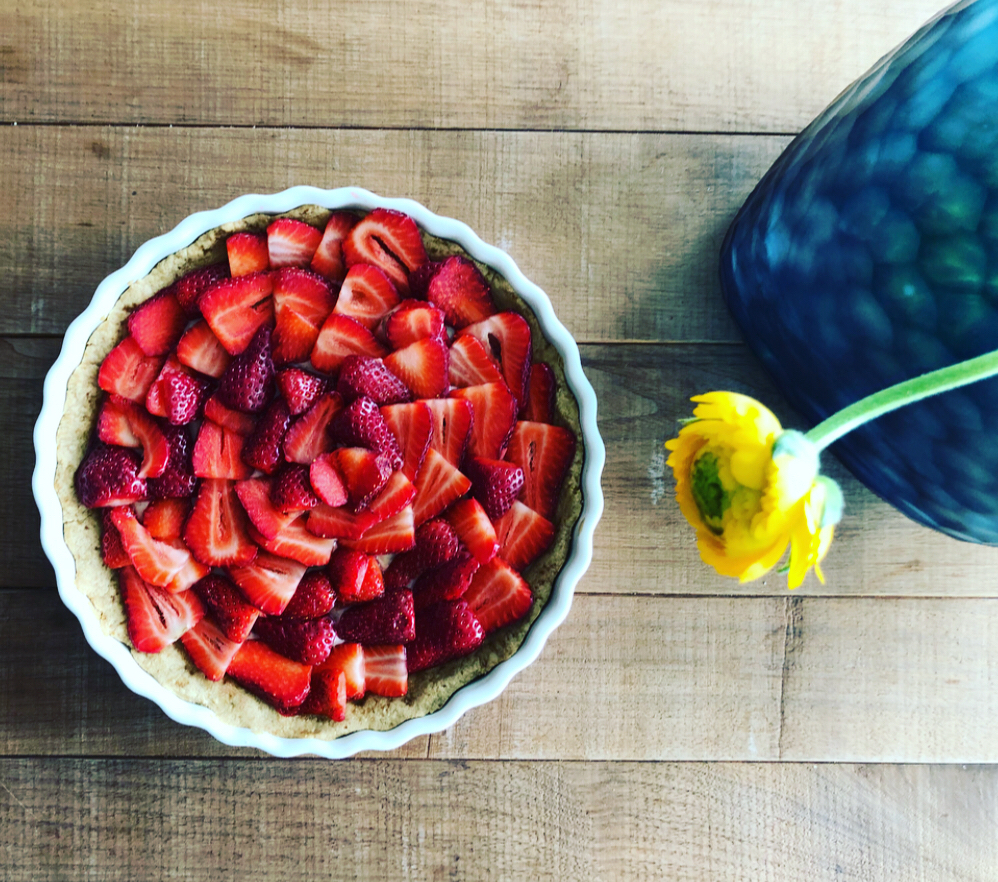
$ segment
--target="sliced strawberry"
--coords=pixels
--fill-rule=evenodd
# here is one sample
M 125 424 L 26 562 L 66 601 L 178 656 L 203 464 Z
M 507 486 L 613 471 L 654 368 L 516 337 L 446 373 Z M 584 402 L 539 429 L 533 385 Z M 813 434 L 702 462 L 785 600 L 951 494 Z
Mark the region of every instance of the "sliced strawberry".
M 423 338 L 384 357 L 384 365 L 403 382 L 416 398 L 431 399 L 443 395 L 449 387 L 448 372 L 449 349 L 441 340 L 434 338 Z
M 250 526 L 250 534 L 254 541 L 270 553 L 295 560 L 307 566 L 321 566 L 327 564 L 336 545 L 336 540 L 317 536 L 306 529 L 306 516 L 302 515 L 270 540 Z
M 476 266 L 469 260 L 455 255 L 446 259 L 431 279 L 427 287 L 427 300 L 442 310 L 448 323 L 458 329 L 482 320 L 495 313 L 496 309 L 488 284 Z
M 378 267 L 366 264 L 357 264 L 350 267 L 343 282 L 333 312 L 352 318 L 372 332 L 379 326 L 382 321 L 400 302 L 399 294 L 390 278 Z
M 409 643 L 415 637 L 415 619 L 412 593 L 407 590 L 400 590 L 367 602 L 354 605 L 344 609 L 337 622 L 336 631 L 346 642 L 356 642 L 365 645 Z
M 406 661 L 406 648 L 402 645 L 363 646 L 365 687 L 367 693 L 387 697 L 401 697 L 407 694 L 408 676 Z
M 222 679 L 231 661 L 241 644 L 229 640 L 217 626 L 206 617 L 179 637 L 194 665 L 210 680 L 216 682 Z
M 326 573 L 318 570 L 309 570 L 304 574 L 294 594 L 281 615 L 285 618 L 312 619 L 327 615 L 334 607 L 336 600 L 336 593 L 329 577 Z
M 183 333 L 177 345 L 176 356 L 180 363 L 200 373 L 217 379 L 222 375 L 232 358 L 204 319 L 200 319 Z
M 442 261 L 431 261 L 424 264 L 416 270 L 411 273 L 409 278 L 410 288 L 409 298 L 419 300 L 426 300 L 427 296 L 429 283 L 443 265 Z
M 139 520 L 130 506 L 118 506 L 112 512 L 111 517 L 118 531 L 122 545 L 129 557 L 133 566 L 143 581 L 172 592 L 182 590 L 189 586 L 182 584 L 178 576 L 190 560 L 191 554 L 184 546 L 179 547 L 153 538 Z
M 284 440 L 291 421 L 289 410 L 283 399 L 275 398 L 263 413 L 244 443 L 242 454 L 243 461 L 248 465 L 268 474 L 274 473 L 280 465 L 285 462 L 284 451 Z
M 100 388 L 110 393 L 138 402 L 144 402 L 149 388 L 158 375 L 164 362 L 164 358 L 146 356 L 133 337 L 128 336 L 109 352 L 101 364 L 98 376 L 98 384 Z
M 452 601 L 460 599 L 464 595 L 480 565 L 478 561 L 467 552 L 463 550 L 453 559 L 433 569 L 426 571 L 418 577 L 412 587 L 416 612 L 441 601 Z
M 520 421 L 516 425 L 511 437 L 506 456 L 508 460 L 520 466 L 524 473 L 524 484 L 520 499 L 528 506 L 549 520 L 554 519 L 565 475 L 574 457 L 576 449 L 575 435 L 566 428 L 530 421 Z
M 521 404 L 521 419 L 534 422 L 551 423 L 554 416 L 556 385 L 554 374 L 549 365 L 540 362 L 531 364 L 524 401 Z
M 327 222 L 320 242 L 311 261 L 311 269 L 330 280 L 341 282 L 345 276 L 346 268 L 342 253 L 342 242 L 358 220 L 357 216 L 347 211 L 337 211 L 332 214 Z
M 203 413 L 203 417 L 231 431 L 244 436 L 250 436 L 256 428 L 257 423 L 253 416 L 228 407 L 221 402 L 217 395 L 211 395 L 205 402 Z
M 339 314 L 334 311 L 326 320 L 321 329 L 311 355 L 311 363 L 318 370 L 331 373 L 338 371 L 345 358 L 350 355 L 365 355 L 373 357 L 382 357 L 389 352 L 375 338 L 371 331 L 351 317 Z
M 372 211 L 353 227 L 343 242 L 343 253 L 348 267 L 358 264 L 371 264 L 380 268 L 394 283 L 400 294 L 407 297 L 409 290 L 409 274 L 427 262 L 427 256 L 418 227 L 409 216 L 394 210 L 380 208 Z
M 191 454 L 192 448 L 186 429 L 181 426 L 165 426 L 164 433 L 170 450 L 166 470 L 158 477 L 149 479 L 148 484 L 149 496 L 154 499 L 175 498 L 186 498 L 193 495 L 198 481 L 194 474 Z
M 342 406 L 342 400 L 337 393 L 331 392 L 323 395 L 303 414 L 291 423 L 284 438 L 284 456 L 287 461 L 309 464 L 317 457 L 332 450 L 333 444 L 327 430 L 333 418 Z
M 341 643 L 333 647 L 326 661 L 317 666 L 316 670 L 323 671 L 342 672 L 345 676 L 345 682 L 346 698 L 351 699 L 358 699 L 364 696 L 365 690 L 365 672 L 363 647 L 358 643 Z
M 243 276 L 258 272 L 262 272 L 270 269 L 267 237 L 263 234 L 247 232 L 241 232 L 230 235 L 226 241 L 226 246 L 230 275 L 234 277 Z
M 191 515 L 185 527 L 184 540 L 196 559 L 207 566 L 221 566 L 247 564 L 256 556 L 257 548 L 247 533 L 249 522 L 236 494 L 234 482 L 230 480 L 206 478 L 201 480 Z
M 258 330 L 245 350 L 234 358 L 219 381 L 217 394 L 223 404 L 246 413 L 258 413 L 266 407 L 273 395 L 275 384 L 271 344 L 271 329 L 264 325 Z
M 381 405 L 385 405 L 411 401 L 412 395 L 407 386 L 394 374 L 388 369 L 382 359 L 368 356 L 347 356 L 342 364 L 336 389 L 345 401 L 352 401 L 359 397 L 366 397 Z
M 367 529 L 359 539 L 343 540 L 343 544 L 352 549 L 375 555 L 396 553 L 412 549 L 415 541 L 415 526 L 412 507 L 407 507 L 398 513 L 379 522 Z
M 187 315 L 181 306 L 173 290 L 166 288 L 141 304 L 130 314 L 127 323 L 130 334 L 146 356 L 164 356 L 173 349 L 183 332 L 188 320 Z
M 299 267 L 308 267 L 322 238 L 322 232 L 308 224 L 298 220 L 289 218 L 280 218 L 273 221 L 267 228 L 267 238 L 270 266 L 273 269 L 290 266 Z
M 552 545 L 555 533 L 554 524 L 517 499 L 495 525 L 496 532 L 501 546 L 500 554 L 513 568 L 521 572 Z
M 201 424 L 193 450 L 192 461 L 195 476 L 206 478 L 221 478 L 233 480 L 241 480 L 249 477 L 252 473 L 252 469 L 244 463 L 241 456 L 245 438 L 241 435 L 205 419 Z
M 193 586 L 192 590 L 201 600 L 207 609 L 209 614 L 227 639 L 238 644 L 245 642 L 261 611 L 248 602 L 234 583 L 227 578 L 218 574 L 213 574 L 203 578 Z
M 401 302 L 396 310 L 386 317 L 383 324 L 385 336 L 393 349 L 400 349 L 420 339 L 433 338 L 447 342 L 444 313 L 431 304 L 418 300 L 406 300 Z
M 385 486 L 392 471 L 392 460 L 390 455 L 376 452 L 360 447 L 340 448 L 334 452 L 337 469 L 342 478 L 347 490 L 350 504 L 354 511 L 363 510 Z
M 145 401 L 145 406 L 149 413 L 166 418 L 173 425 L 186 425 L 199 416 L 208 394 L 209 383 L 208 379 L 196 374 L 181 363 L 172 353 L 166 360 L 158 376 L 149 389 Z
M 104 403 L 98 416 L 97 427 L 98 438 L 106 443 L 129 447 L 142 447 L 143 459 L 138 474 L 139 478 L 158 477 L 165 471 L 169 459 L 170 451 L 166 436 L 154 419 L 143 409 L 127 399 L 111 396 Z
M 372 525 L 395 515 L 414 502 L 416 495 L 416 490 L 414 485 L 400 470 L 392 473 L 381 492 L 372 500 L 365 512 L 372 518 Z
M 481 504 L 489 518 L 495 522 L 505 514 L 512 505 L 524 484 L 524 473 L 522 468 L 513 462 L 475 457 L 471 457 L 464 463 L 464 472 L 471 481 L 473 495 Z
M 266 551 L 260 551 L 249 564 L 228 567 L 229 574 L 249 602 L 268 615 L 279 615 L 288 604 L 305 572 L 306 566 L 296 561 L 274 555 Z
M 304 361 L 308 359 L 318 337 L 320 329 L 337 301 L 335 292 L 325 279 L 311 271 L 295 267 L 286 267 L 274 273 L 273 290 L 275 319 L 274 342 L 274 361 L 279 364 L 288 364 Z
M 284 513 L 276 508 L 271 501 L 270 492 L 271 480 L 266 478 L 250 478 L 236 483 L 235 491 L 244 510 L 254 528 L 267 540 L 272 540 L 292 523 L 298 516 L 296 512 Z
M 532 604 L 533 597 L 529 584 L 506 562 L 499 556 L 479 568 L 463 598 L 478 618 L 487 634 L 526 615 Z
M 189 591 L 170 593 L 163 589 L 146 583 L 132 566 L 120 570 L 119 583 L 126 616 L 126 622 L 130 641 L 136 650 L 145 653 L 157 653 L 174 642 L 183 634 L 198 623 L 205 612 L 197 597 Z
M 271 487 L 271 500 L 279 511 L 286 512 L 302 512 L 313 508 L 321 502 L 312 489 L 309 477 L 310 471 L 308 466 L 296 463 L 287 463 L 274 475 Z
M 358 601 L 374 599 L 374 598 L 381 597 L 385 594 L 385 588 L 383 571 L 380 563 L 377 557 L 371 556 L 358 597 Z
M 415 483 L 417 494 L 414 506 L 414 519 L 416 524 L 420 524 L 438 515 L 467 493 L 471 486 L 471 481 L 432 447 L 428 451 Z
M 364 447 L 377 453 L 384 454 L 388 459 L 392 470 L 402 467 L 403 460 L 398 441 L 386 422 L 377 404 L 368 397 L 359 397 L 337 414 L 331 423 L 329 429 L 332 439 L 339 444 L 352 447 Z
M 335 456 L 330 453 L 318 455 L 309 466 L 309 478 L 311 485 L 319 499 L 328 506 L 335 507 L 346 505 L 348 499 L 348 493 L 336 465 Z
M 273 323 L 272 279 L 270 273 L 261 272 L 221 281 L 208 288 L 200 297 L 199 306 L 204 317 L 221 344 L 230 355 L 238 355 L 247 347 L 260 327 Z
M 436 666 L 450 660 L 468 655 L 480 646 L 484 640 L 485 632 L 481 623 L 464 600 L 439 602 L 416 613 L 415 638 L 407 647 L 407 666 L 410 673 Z
M 456 502 L 449 510 L 446 516 L 458 537 L 479 563 L 485 563 L 492 559 L 499 551 L 499 542 L 495 528 L 484 509 L 477 499 L 472 497 Z
M 287 404 L 291 415 L 296 416 L 304 412 L 323 394 L 328 390 L 328 381 L 324 378 L 295 367 L 289 367 L 276 371 L 276 383 L 279 392 Z
M 121 538 L 111 516 L 113 509 L 103 509 L 102 515 L 101 555 L 105 565 L 112 569 L 119 569 L 125 566 L 130 566 L 131 562 L 121 542 Z
M 249 691 L 257 695 L 277 709 L 280 714 L 288 715 L 296 713 L 308 695 L 311 676 L 311 667 L 288 659 L 271 649 L 261 641 L 250 640 L 242 644 L 231 661 L 226 673 Z
M 83 505 L 89 508 L 127 505 L 149 498 L 149 489 L 146 479 L 139 477 L 141 459 L 137 452 L 132 449 L 96 443 L 88 451 L 76 473 L 75 482 L 78 497 Z
M 186 499 L 164 499 L 150 502 L 142 514 L 142 523 L 154 539 L 167 541 L 181 539 L 184 525 L 190 511 L 190 502 Z
M 474 419 L 474 412 L 471 402 L 459 398 L 433 399 L 424 402 L 432 416 L 432 432 L 428 446 L 437 451 L 454 466 L 460 466 L 465 454 L 471 435 Z
M 307 530 L 316 536 L 331 540 L 357 540 L 379 520 L 368 510 L 354 513 L 345 506 L 334 507 L 326 504 L 320 504 L 308 513 Z
M 324 662 L 328 656 L 336 636 L 331 620 L 325 617 L 307 620 L 287 619 L 282 616 L 273 617 L 269 616 L 258 619 L 253 632 L 265 643 L 285 657 L 304 664 L 315 665 Z
M 188 589 L 211 572 L 211 568 L 199 562 L 190 554 L 182 538 L 175 538 L 166 541 L 172 547 L 181 551 L 188 552 L 188 560 L 167 587 L 168 590 L 174 593 Z
M 530 370 L 532 351 L 530 327 L 524 317 L 515 312 L 502 312 L 468 326 L 459 332 L 459 336 L 473 335 L 502 367 L 503 376 L 510 392 L 518 403 L 524 401 L 526 385 Z
M 473 424 L 466 455 L 495 459 L 501 458 L 505 450 L 516 419 L 517 403 L 504 383 L 499 382 L 451 390 L 452 397 L 466 401 L 471 405 L 473 412 Z
M 433 416 L 425 402 L 413 402 L 404 404 L 388 405 L 381 408 L 381 414 L 398 443 L 402 458 L 401 472 L 411 481 L 415 480 L 429 446 L 434 424 Z M 470 406 L 468 410 L 469 418 L 468 427 L 470 431 Z
M 323 716 L 337 722 L 343 722 L 346 718 L 347 689 L 345 672 L 341 670 L 313 670 L 311 675 L 310 692 L 301 706 L 301 713 Z
M 454 530 L 446 520 L 434 519 L 421 524 L 415 531 L 415 545 L 412 550 L 396 555 L 385 572 L 385 585 L 390 589 L 396 589 L 408 586 L 421 574 L 454 558 L 461 550 L 461 543 Z
M 455 337 L 450 347 L 449 370 L 449 382 L 454 387 L 464 387 L 496 382 L 505 382 L 500 365 L 490 354 L 476 337 L 469 335 Z
M 218 263 L 189 272 L 171 286 L 174 291 L 181 306 L 188 315 L 193 316 L 199 314 L 199 303 L 201 294 L 215 283 L 229 277 L 228 267 L 223 263 Z
M 380 566 L 375 558 L 369 555 L 343 548 L 337 548 L 331 557 L 327 570 L 332 585 L 339 599 L 347 603 L 371 600 L 384 594 L 384 584 Z M 377 573 L 368 579 L 368 574 L 373 571 Z

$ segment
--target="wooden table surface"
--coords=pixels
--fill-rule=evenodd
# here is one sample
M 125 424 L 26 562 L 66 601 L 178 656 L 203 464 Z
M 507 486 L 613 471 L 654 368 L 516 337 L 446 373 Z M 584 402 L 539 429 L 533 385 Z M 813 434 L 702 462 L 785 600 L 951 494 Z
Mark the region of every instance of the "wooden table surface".
M 127 0 L 5 0 L 0 7 L 0 403 L 0 580 L 0 880 L 364 879 L 994 880 L 998 867 L 998 551 L 962 544 L 915 525 L 873 496 L 831 458 L 825 465 L 844 487 L 847 510 L 821 585 L 812 577 L 792 595 L 777 576 L 743 587 L 704 568 L 673 500 L 662 447 L 697 392 L 728 387 L 761 397 L 792 425 L 796 419 L 747 351 L 721 301 L 715 266 L 722 235 L 738 206 L 790 139 L 844 87 L 936 11 L 939 0 L 591 0 L 572 2 L 238 0 L 173 4 Z M 273 759 L 175 724 L 151 703 L 129 692 L 60 603 L 41 545 L 29 481 L 43 380 L 69 322 L 88 303 L 97 284 L 147 239 L 245 192 L 273 192 L 301 182 L 328 188 L 354 183 L 385 195 L 409 195 L 503 247 L 543 289 L 576 339 L 599 402 L 599 425 L 607 447 L 606 511 L 569 618 L 498 700 L 469 714 L 443 734 L 417 739 L 396 752 L 341 761 Z

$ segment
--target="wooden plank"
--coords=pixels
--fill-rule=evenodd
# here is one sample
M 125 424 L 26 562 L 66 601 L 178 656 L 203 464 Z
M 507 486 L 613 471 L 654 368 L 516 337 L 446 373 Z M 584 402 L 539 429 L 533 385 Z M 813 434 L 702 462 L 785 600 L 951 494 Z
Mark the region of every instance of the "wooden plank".
M 9 122 L 153 123 L 294 126 L 741 131 L 793 132 L 799 130 L 856 77 L 938 10 L 938 0 L 845 0 L 832 6 L 811 0 L 714 0 L 704 3 L 651 0 L 622 4 L 609 0 L 551 4 L 444 1 L 421 7 L 395 0 L 368 5 L 290 0 L 278 11 L 260 0 L 234 0 L 221 17 L 212 3 L 199 2 L 176 7 L 155 4 L 36 0 L 0 10 L 0 119 Z
M 998 873 L 998 840 L 990 834 L 998 801 L 998 769 L 945 766 L 815 766 L 783 764 L 356 762 L 254 762 L 40 759 L 0 760 L 0 826 L 7 881 L 73 880 L 326 878 L 383 879 L 674 879 L 689 882 L 741 882 L 745 879 L 826 881 L 848 878 L 897 882 L 986 882 Z

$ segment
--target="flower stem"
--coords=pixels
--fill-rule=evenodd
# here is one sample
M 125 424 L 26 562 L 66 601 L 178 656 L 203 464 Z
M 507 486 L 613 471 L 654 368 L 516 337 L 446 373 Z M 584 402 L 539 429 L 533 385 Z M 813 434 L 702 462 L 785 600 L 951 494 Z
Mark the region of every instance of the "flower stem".
M 915 377 L 868 396 L 837 412 L 807 432 L 805 437 L 821 451 L 855 428 L 886 413 L 915 402 L 998 374 L 998 350 Z

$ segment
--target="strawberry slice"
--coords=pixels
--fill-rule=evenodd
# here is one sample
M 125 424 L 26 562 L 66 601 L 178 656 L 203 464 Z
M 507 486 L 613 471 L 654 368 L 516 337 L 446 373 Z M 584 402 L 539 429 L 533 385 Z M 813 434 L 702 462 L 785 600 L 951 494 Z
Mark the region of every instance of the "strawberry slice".
M 254 628 L 254 633 L 265 643 L 285 657 L 304 664 L 315 665 L 324 662 L 328 656 L 336 636 L 332 622 L 327 618 L 319 618 L 308 620 L 287 619 L 283 616 L 259 618 Z
M 286 513 L 279 511 L 270 500 L 271 480 L 266 478 L 250 478 L 236 483 L 235 492 L 253 527 L 267 540 L 272 540 L 298 518 L 297 512 Z
M 195 666 L 210 680 L 216 682 L 222 679 L 231 661 L 241 644 L 228 639 L 222 631 L 210 619 L 204 618 L 180 636 L 180 640 Z
M 406 648 L 402 645 L 367 645 L 363 647 L 365 688 L 367 693 L 387 697 L 400 697 L 407 694 L 408 674 L 406 663 Z
M 128 505 L 149 498 L 149 489 L 146 479 L 139 477 L 141 459 L 136 451 L 128 448 L 107 445 L 98 442 L 91 447 L 84 458 L 75 475 L 77 496 L 85 507 L 91 508 Z
M 428 446 L 437 451 L 454 466 L 460 466 L 465 454 L 471 435 L 474 418 L 474 413 L 471 402 L 458 398 L 428 400 L 424 402 L 430 411 L 432 418 L 432 432 Z
M 565 428 L 532 421 L 519 421 L 513 431 L 506 455 L 509 461 L 521 467 L 524 473 L 524 484 L 520 499 L 528 506 L 550 521 L 554 519 L 564 478 L 575 454 L 576 448 L 575 434 Z
M 462 551 L 453 559 L 433 569 L 426 571 L 418 577 L 412 587 L 415 608 L 417 612 L 442 601 L 454 601 L 463 597 L 480 565 L 478 561 L 467 552 Z
M 471 481 L 437 451 L 431 447 L 428 451 L 415 483 L 417 495 L 414 505 L 414 520 L 417 525 L 435 517 L 464 495 L 471 487 Z
M 355 512 L 365 509 L 386 484 L 392 472 L 392 459 L 390 455 L 376 452 L 360 447 L 351 447 L 337 449 L 334 453 L 337 470 L 341 476 L 348 492 L 349 504 Z
M 149 388 L 158 375 L 164 362 L 164 358 L 146 356 L 133 337 L 127 336 L 109 352 L 102 362 L 98 375 L 98 386 L 105 391 L 138 402 L 144 402 Z
M 311 271 L 295 267 L 286 267 L 273 273 L 273 289 L 275 320 L 274 341 L 274 361 L 279 364 L 288 364 L 307 360 L 317 340 L 320 329 L 337 301 L 335 292 L 325 279 Z
M 316 536 L 331 540 L 359 540 L 364 533 L 379 521 L 370 511 L 353 512 L 345 506 L 334 507 L 326 504 L 320 504 L 308 513 L 307 530 Z
M 341 643 L 333 647 L 326 661 L 317 667 L 313 673 L 320 671 L 342 672 L 345 676 L 345 682 L 346 698 L 351 699 L 360 699 L 365 693 L 365 675 L 364 650 L 360 643 Z
M 347 211 L 336 211 L 330 216 L 311 262 L 311 269 L 330 280 L 341 282 L 345 276 L 346 270 L 342 252 L 342 242 L 358 220 L 357 216 Z
M 347 689 L 345 672 L 341 670 L 312 670 L 309 693 L 301 707 L 301 713 L 323 716 L 337 722 L 343 722 L 346 718 Z
M 555 534 L 554 524 L 518 500 L 516 500 L 504 515 L 494 525 L 501 548 L 500 553 L 503 559 L 515 569 L 521 572 L 552 545 Z
M 243 276 L 258 272 L 263 272 L 270 268 L 267 237 L 263 234 L 247 232 L 239 232 L 229 236 L 226 241 L 226 246 L 230 275 L 234 277 Z
M 246 689 L 270 704 L 282 714 L 291 715 L 297 712 L 307 696 L 310 689 L 311 667 L 288 659 L 271 649 L 261 641 L 249 640 L 242 644 L 230 662 L 226 673 Z
M 299 513 L 313 508 L 320 504 L 320 499 L 313 492 L 310 481 L 310 467 L 302 464 L 294 463 L 287 463 L 274 475 L 271 487 L 271 500 L 279 511 Z
M 271 329 L 267 326 L 262 326 L 257 331 L 244 351 L 235 357 L 219 380 L 217 393 L 221 402 L 227 406 L 246 413 L 260 413 L 270 401 L 275 387 L 275 372 L 271 346 Z
M 103 509 L 102 515 L 101 554 L 105 565 L 112 569 L 119 569 L 125 566 L 130 566 L 131 562 L 121 542 L 120 535 L 111 516 L 113 509 Z
M 230 480 L 205 478 L 201 480 L 192 512 L 184 529 L 184 540 L 195 558 L 202 563 L 209 566 L 239 565 L 249 563 L 256 555 L 258 549 L 247 533 L 249 523 L 245 512 L 236 495 L 234 482 Z
M 449 368 L 448 376 L 451 385 L 455 387 L 464 387 L 496 382 L 505 382 L 500 366 L 477 338 L 470 335 L 463 335 L 455 338 L 450 347 Z
M 372 525 L 395 515 L 414 502 L 416 495 L 416 487 L 400 470 L 392 473 L 381 492 L 370 503 L 365 513 L 372 517 Z
M 401 301 L 395 286 L 386 274 L 379 268 L 366 264 L 356 264 L 349 269 L 343 282 L 333 312 L 352 318 L 372 332 L 379 326 L 382 321 Z
M 434 338 L 423 338 L 384 357 L 384 365 L 403 382 L 416 398 L 432 399 L 443 395 L 449 387 L 448 370 L 449 349 L 441 340 Z
M 467 326 L 457 336 L 474 336 L 502 367 L 502 373 L 510 392 L 518 403 L 524 401 L 527 379 L 530 371 L 532 348 L 530 327 L 525 318 L 515 312 L 503 312 Z
M 545 423 L 551 423 L 554 416 L 556 389 L 556 383 L 553 371 L 546 363 L 539 362 L 531 364 L 524 401 L 522 402 L 520 418 L 529 421 Z
M 434 424 L 433 416 L 425 401 L 383 406 L 381 412 L 386 424 L 398 443 L 402 459 L 401 472 L 411 481 L 415 480 L 429 446 Z M 470 431 L 470 406 L 468 410 L 468 428 Z
M 333 444 L 327 430 L 332 420 L 342 407 L 342 400 L 337 393 L 331 392 L 323 395 L 303 414 L 291 423 L 284 437 L 284 456 L 287 461 L 309 464 L 320 455 L 332 451 Z
M 409 274 L 427 262 L 427 256 L 418 227 L 410 217 L 395 210 L 379 208 L 370 212 L 353 227 L 343 242 L 343 253 L 348 267 L 358 264 L 371 264 L 383 270 L 404 297 L 409 294 Z
M 174 593 L 189 587 L 181 574 L 191 558 L 191 552 L 185 547 L 154 539 L 138 519 L 130 506 L 119 506 L 112 511 L 111 517 L 118 531 L 122 545 L 129 557 L 133 566 L 143 581 Z
M 357 447 L 365 447 L 388 458 L 392 470 L 402 467 L 403 459 L 397 439 L 389 427 L 376 403 L 367 397 L 359 397 L 335 416 L 329 427 L 330 435 L 335 442 L 346 446 Z
M 245 641 L 260 614 L 260 610 L 246 601 L 243 595 L 232 581 L 220 574 L 210 574 L 199 581 L 191 588 L 204 604 L 209 614 L 227 639 L 238 644 Z
M 166 588 L 174 593 L 188 589 L 211 572 L 210 567 L 200 563 L 190 554 L 186 563 Z M 169 539 L 166 543 L 177 549 L 185 552 L 189 552 L 182 538 Z
M 199 301 L 203 292 L 217 282 L 229 277 L 228 267 L 223 263 L 218 263 L 189 272 L 171 286 L 175 293 L 180 305 L 189 316 L 199 315 Z
M 409 297 L 417 300 L 426 300 L 427 296 L 429 283 L 443 265 L 442 261 L 430 261 L 411 273 L 409 278 L 410 288 L 410 292 Z
M 312 619 L 327 615 L 334 607 L 336 600 L 336 593 L 329 577 L 326 573 L 316 570 L 309 570 L 304 574 L 294 594 L 282 614 L 283 618 Z
M 330 373 L 337 372 L 348 355 L 364 355 L 380 358 L 389 353 L 376 339 L 371 331 L 351 317 L 339 314 L 334 311 L 326 320 L 321 329 L 311 354 L 311 363 L 318 370 Z
M 184 426 L 165 426 L 164 433 L 170 450 L 167 466 L 161 476 L 148 479 L 149 496 L 154 499 L 177 498 L 186 498 L 193 495 L 197 484 L 197 479 L 193 472 L 190 440 Z
M 362 396 L 371 399 L 379 405 L 385 405 L 411 401 L 412 395 L 407 386 L 387 368 L 383 360 L 379 358 L 352 355 L 345 358 L 341 367 L 336 389 L 346 402 Z
M 164 417 L 173 425 L 186 425 L 199 415 L 207 395 L 209 380 L 193 373 L 177 359 L 172 353 L 166 360 L 158 376 L 149 388 L 145 401 L 146 410 L 156 416 Z
M 420 671 L 469 654 L 479 647 L 484 640 L 485 634 L 482 624 L 466 602 L 461 600 L 440 602 L 417 612 L 415 619 L 416 638 L 407 646 L 407 666 L 410 673 Z
M 184 525 L 190 512 L 190 502 L 186 499 L 171 499 L 151 501 L 142 514 L 141 520 L 143 525 L 154 539 L 166 541 L 181 539 Z
M 447 518 L 458 537 L 479 563 L 486 563 L 498 553 L 500 544 L 497 535 L 496 529 L 478 500 L 472 497 L 458 501 L 447 511 Z
M 370 601 L 345 608 L 336 625 L 336 630 L 340 637 L 349 642 L 355 642 L 363 645 L 398 644 L 411 642 L 415 636 L 415 619 L 412 593 L 407 590 L 400 590 Z
M 190 591 L 170 593 L 163 589 L 145 582 L 134 568 L 129 566 L 120 570 L 119 584 L 126 615 L 126 623 L 130 641 L 136 650 L 145 653 L 157 653 L 174 642 L 201 620 L 204 610 L 197 597 Z
M 230 355 L 238 355 L 247 347 L 260 327 L 273 323 L 273 287 L 271 273 L 261 272 L 221 281 L 208 288 L 200 297 L 199 306 L 204 317 L 221 344 Z
M 302 515 L 270 540 L 250 526 L 250 534 L 254 541 L 267 551 L 278 556 L 290 558 L 306 566 L 321 566 L 327 564 L 336 545 L 336 540 L 317 536 L 305 528 L 307 515 Z
M 247 465 L 269 474 L 273 474 L 284 461 L 284 440 L 291 421 L 289 410 L 285 402 L 279 398 L 275 398 L 266 409 L 247 438 L 242 450 L 242 458 Z
M 530 586 L 506 561 L 497 556 L 479 568 L 463 598 L 478 618 L 487 634 L 522 618 L 530 609 L 533 599 Z
M 408 506 L 400 512 L 379 522 L 367 529 L 359 539 L 342 540 L 344 545 L 355 550 L 374 555 L 397 553 L 411 549 L 415 542 L 415 526 L 412 507 Z
M 222 375 L 231 361 L 231 357 L 204 319 L 200 319 L 183 333 L 177 345 L 176 356 L 180 363 L 198 372 L 217 379 Z
M 464 466 L 464 472 L 471 481 L 473 496 L 478 499 L 490 519 L 495 522 L 509 510 L 524 484 L 524 473 L 521 467 L 512 462 L 474 457 L 469 457 Z
M 380 566 L 375 558 L 366 554 L 344 548 L 337 548 L 331 557 L 327 570 L 330 581 L 339 599 L 347 603 L 371 600 L 384 595 L 384 582 Z
M 465 258 L 455 255 L 446 259 L 430 280 L 427 287 L 427 300 L 442 310 L 448 324 L 458 329 L 480 321 L 497 312 L 488 284 L 476 266 Z
M 252 473 L 252 469 L 242 460 L 242 452 L 245 440 L 243 435 L 205 419 L 201 424 L 192 454 L 192 462 L 194 473 L 197 477 L 237 480 L 247 479 Z
M 473 411 L 473 424 L 467 450 L 467 456 L 477 456 L 489 459 L 498 459 L 502 457 L 516 420 L 517 403 L 505 384 L 497 382 L 452 390 L 451 397 L 469 402 Z
M 306 570 L 306 566 L 294 560 L 277 556 L 266 551 L 259 551 L 254 560 L 245 565 L 229 567 L 229 575 L 249 602 L 265 614 L 275 616 L 280 614 L 288 604 Z
M 438 339 L 446 343 L 447 337 L 443 312 L 431 304 L 418 300 L 406 300 L 401 302 L 396 310 L 386 317 L 383 324 L 385 336 L 393 349 L 400 349 L 418 340 L 429 337 Z
M 180 338 L 188 321 L 187 314 L 181 306 L 173 290 L 168 288 L 161 291 L 137 307 L 129 316 L 127 322 L 129 332 L 146 356 L 164 356 L 172 350 Z
M 105 443 L 128 447 L 142 447 L 143 459 L 138 474 L 139 478 L 158 477 L 163 474 L 169 460 L 170 450 L 166 436 L 154 419 L 142 408 L 123 398 L 112 396 L 105 401 L 99 413 L 97 424 L 97 436 Z
M 337 507 L 345 505 L 348 500 L 348 493 L 336 465 L 335 457 L 330 453 L 318 455 L 309 466 L 309 481 L 316 494 L 322 502 L 331 507 Z
M 434 519 L 421 524 L 417 529 L 415 535 L 415 545 L 413 549 L 395 556 L 385 572 L 385 585 L 392 590 L 406 587 L 425 571 L 432 569 L 456 557 L 462 547 L 456 533 L 447 521 L 440 519 Z
M 278 218 L 267 227 L 267 239 L 270 267 L 276 269 L 289 266 L 300 267 L 308 267 L 322 238 L 322 232 L 308 224 L 299 220 L 288 218 Z
M 285 401 L 292 416 L 296 416 L 303 413 L 323 394 L 328 391 L 328 381 L 324 378 L 295 367 L 289 367 L 276 371 L 276 382 L 279 393 Z
M 217 395 L 211 395 L 205 402 L 203 413 L 204 418 L 211 421 L 240 435 L 249 436 L 256 430 L 257 423 L 253 416 L 230 408 L 221 403 Z

